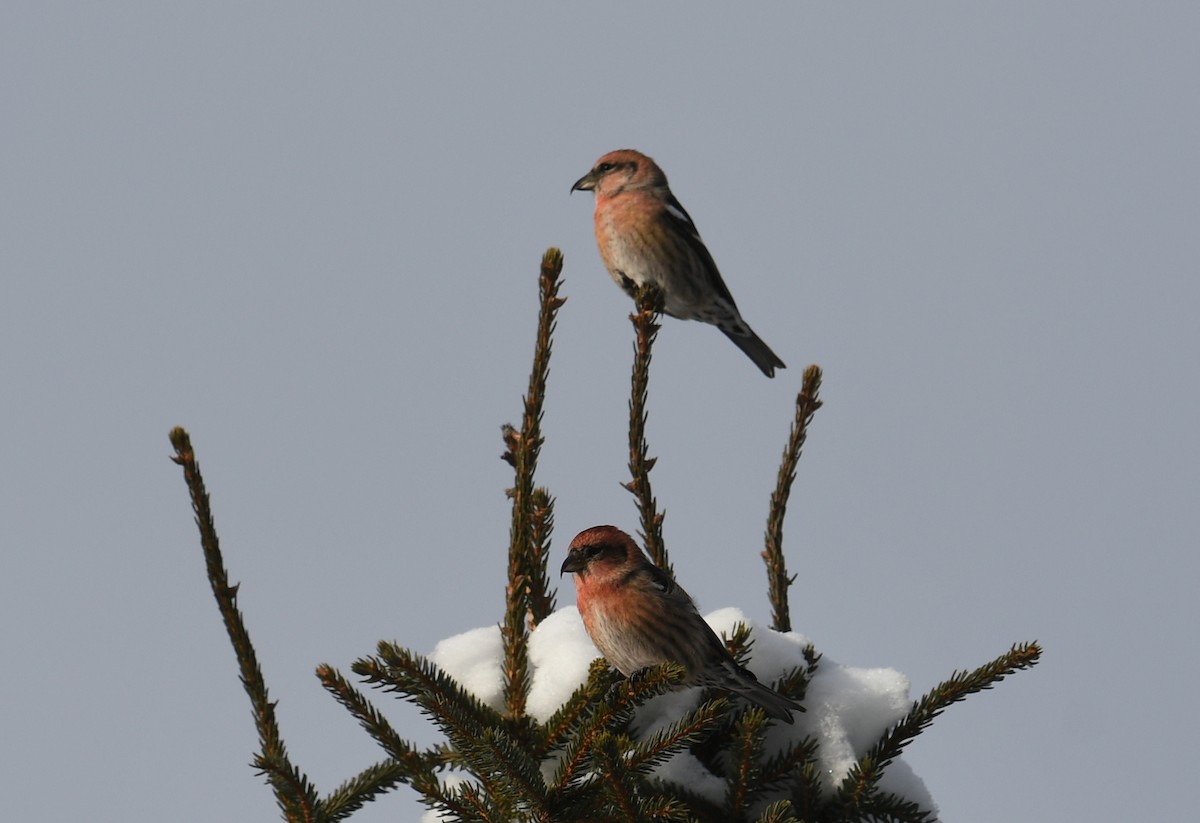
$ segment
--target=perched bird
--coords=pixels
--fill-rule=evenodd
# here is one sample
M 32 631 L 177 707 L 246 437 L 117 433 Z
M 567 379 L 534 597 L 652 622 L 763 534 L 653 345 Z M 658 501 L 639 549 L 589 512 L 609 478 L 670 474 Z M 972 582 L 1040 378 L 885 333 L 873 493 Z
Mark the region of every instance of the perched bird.
M 753 674 L 738 664 L 723 643 L 698 612 L 691 597 L 665 573 L 651 563 L 629 535 L 616 527 L 602 524 L 579 533 L 572 542 L 560 573 L 574 573 L 578 608 L 591 639 L 610 664 L 627 676 L 644 668 L 668 662 L 678 662 L 687 672 L 686 686 L 711 686 L 737 693 L 763 708 L 771 716 L 791 724 L 791 711 L 805 711 L 800 705 L 757 681 Z
M 680 319 L 697 320 L 715 325 L 752 359 L 767 377 L 773 377 L 775 369 L 786 366 L 744 321 L 692 219 L 671 192 L 665 174 L 650 157 L 626 148 L 603 155 L 588 174 L 578 180 L 570 189 L 595 192 L 594 228 L 601 259 L 614 280 L 635 300 L 637 287 L 650 283 L 662 290 L 664 313 Z

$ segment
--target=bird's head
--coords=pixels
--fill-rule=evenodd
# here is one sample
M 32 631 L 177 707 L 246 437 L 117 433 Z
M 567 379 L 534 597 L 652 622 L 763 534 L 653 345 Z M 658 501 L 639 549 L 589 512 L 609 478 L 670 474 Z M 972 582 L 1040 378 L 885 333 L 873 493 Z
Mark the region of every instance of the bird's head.
M 610 197 L 630 189 L 666 187 L 667 181 L 665 175 L 652 159 L 636 150 L 622 149 L 607 153 L 596 162 L 590 172 L 575 182 L 570 190 L 593 191 L 599 197 Z
M 567 557 L 561 566 L 560 575 L 569 572 L 582 576 L 599 573 L 603 576 L 603 572 L 625 567 L 638 558 L 641 553 L 634 541 L 627 533 L 613 526 L 602 525 L 587 529 L 579 533 L 570 544 Z

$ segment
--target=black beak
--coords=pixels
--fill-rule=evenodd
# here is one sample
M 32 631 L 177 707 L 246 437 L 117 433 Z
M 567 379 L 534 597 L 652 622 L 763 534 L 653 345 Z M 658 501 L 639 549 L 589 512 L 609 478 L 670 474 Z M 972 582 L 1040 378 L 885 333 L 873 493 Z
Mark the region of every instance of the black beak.
M 571 189 L 571 193 L 577 190 L 584 191 L 589 191 L 594 190 L 596 184 L 596 180 L 592 171 L 577 180 Z
M 567 572 L 573 573 L 582 571 L 586 565 L 586 561 L 581 552 L 573 551 L 568 554 L 561 567 L 560 572 L 560 577 Z

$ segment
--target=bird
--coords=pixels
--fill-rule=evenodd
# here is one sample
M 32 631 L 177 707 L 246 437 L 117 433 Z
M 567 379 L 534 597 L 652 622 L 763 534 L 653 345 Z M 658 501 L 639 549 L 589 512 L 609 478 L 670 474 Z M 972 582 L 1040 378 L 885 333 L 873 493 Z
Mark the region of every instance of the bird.
M 629 534 L 611 525 L 599 525 L 580 532 L 571 543 L 559 575 L 569 572 L 574 576 L 578 608 L 589 636 L 607 661 L 627 677 L 646 668 L 668 662 L 678 663 L 686 670 L 685 686 L 715 687 L 738 694 L 761 707 L 769 715 L 786 723 L 793 724 L 792 711 L 805 711 L 801 705 L 757 681 L 753 674 L 737 663 L 720 638 L 698 612 L 691 596 L 669 576 L 651 563 Z
M 663 313 L 679 319 L 696 320 L 717 326 L 769 377 L 774 377 L 775 369 L 786 365 L 746 323 L 692 219 L 671 191 L 665 174 L 651 158 L 633 149 L 623 149 L 603 154 L 588 173 L 575 182 L 570 191 L 593 191 L 595 196 L 594 221 L 595 236 L 602 262 L 616 283 L 636 301 L 638 287 L 649 284 L 658 287 L 663 297 Z

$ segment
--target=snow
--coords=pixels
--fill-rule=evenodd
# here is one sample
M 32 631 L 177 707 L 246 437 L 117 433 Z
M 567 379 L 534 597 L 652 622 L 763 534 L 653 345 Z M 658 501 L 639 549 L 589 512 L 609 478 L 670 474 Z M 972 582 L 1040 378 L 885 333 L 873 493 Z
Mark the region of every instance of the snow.
M 589 666 L 599 656 L 583 625 L 576 608 L 571 607 L 559 610 L 542 621 L 529 637 L 529 660 L 532 672 L 532 680 L 526 706 L 528 713 L 541 723 L 547 720 L 587 678 Z
M 838 664 L 817 646 L 822 655 L 803 702 L 807 712 L 795 714 L 794 726 L 776 724 L 767 737 L 769 752 L 810 735 L 815 736 L 826 789 L 833 790 L 857 760 L 890 727 L 906 714 L 912 705 L 909 679 L 892 668 L 862 668 Z M 538 721 L 546 721 L 586 679 L 589 666 L 599 655 L 587 634 L 576 607 L 570 605 L 545 618 L 529 637 L 531 684 L 526 710 Z M 497 709 L 502 708 L 501 644 L 499 626 L 474 629 L 439 642 L 429 658 L 480 700 Z M 748 668 L 763 682 L 770 683 L 804 662 L 802 651 L 810 640 L 797 632 L 781 633 L 757 625 L 738 608 L 724 608 L 708 614 L 705 619 L 718 634 L 731 635 L 739 622 L 749 626 L 753 643 Z M 639 708 L 634 724 L 635 732 L 645 737 L 696 707 L 700 697 L 700 689 L 686 689 L 654 698 Z M 684 751 L 660 766 L 656 774 L 720 803 L 726 784 Z M 901 758 L 888 767 L 880 787 L 936 811 L 936 807 L 923 782 Z M 422 820 L 434 823 L 440 818 L 431 811 Z
M 439 642 L 430 656 L 431 660 L 452 677 L 467 691 L 495 710 L 502 711 L 504 706 L 502 669 L 503 649 L 499 626 L 473 629 Z

